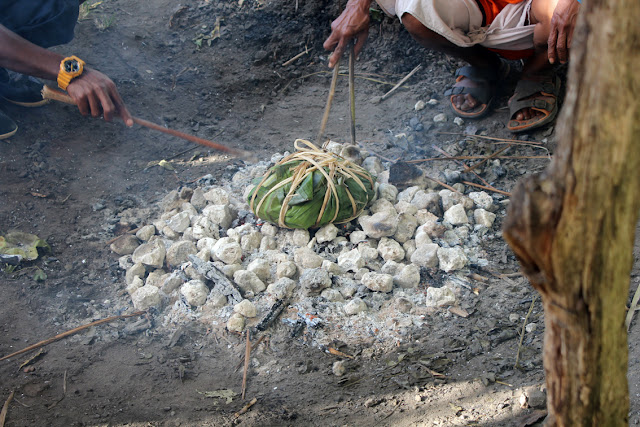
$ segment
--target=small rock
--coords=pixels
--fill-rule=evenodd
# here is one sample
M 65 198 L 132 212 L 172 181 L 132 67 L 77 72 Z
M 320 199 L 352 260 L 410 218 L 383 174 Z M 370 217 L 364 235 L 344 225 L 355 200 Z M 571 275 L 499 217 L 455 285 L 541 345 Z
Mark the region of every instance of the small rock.
M 239 243 L 233 239 L 228 237 L 218 239 L 213 248 L 213 254 L 216 258 L 229 265 L 239 263 L 242 258 L 242 249 Z
M 142 241 L 146 242 L 147 241 L 156 233 L 156 229 L 154 225 L 150 224 L 146 225 L 139 229 L 136 233 L 136 237 Z
M 458 225 L 465 224 L 469 222 L 466 212 L 462 204 L 455 204 L 444 213 L 444 220 L 453 225 Z
M 458 117 L 457 117 L 455 118 L 454 119 L 454 123 L 459 126 L 463 126 L 464 124 L 464 120 L 462 118 Z
M 268 286 L 266 291 L 277 299 L 282 299 L 290 297 L 293 293 L 296 287 L 296 282 L 286 277 L 283 277 Z
M 323 289 L 331 287 L 332 282 L 328 272 L 321 268 L 306 269 L 302 274 L 299 281 L 301 286 L 306 289 L 308 294 L 315 294 L 320 293 Z
M 338 266 L 347 271 L 355 272 L 361 268 L 365 266 L 365 260 L 362 256 L 358 249 L 352 249 L 351 251 L 345 252 L 339 255 L 337 260 Z
M 381 257 L 386 261 L 394 261 L 398 262 L 404 259 L 405 255 L 405 252 L 401 245 L 398 241 L 384 237 L 379 241 L 378 245 L 377 250 Z
M 433 268 L 438 267 L 439 261 L 438 252 L 441 248 L 437 244 L 431 243 L 417 246 L 411 257 L 411 263 L 421 267 L 429 268 Z
M 144 279 L 146 272 L 145 266 L 141 263 L 136 263 L 126 271 L 125 278 L 125 282 L 127 285 L 131 284 L 134 278 L 137 277 Z
M 415 110 L 418 111 L 419 111 L 425 108 L 426 104 L 424 101 L 420 100 L 418 101 L 417 101 L 414 107 Z
M 220 188 L 214 188 L 204 193 L 204 199 L 211 203 L 213 205 L 228 205 L 230 200 L 228 193 L 224 189 Z
M 246 269 L 253 272 L 263 281 L 267 281 L 270 277 L 271 264 L 265 259 L 261 258 L 257 258 L 248 264 Z
M 388 201 L 395 204 L 398 194 L 398 188 L 391 184 L 385 183 L 381 183 L 378 187 L 378 199 L 383 199 Z
M 295 263 L 291 261 L 284 261 L 277 264 L 276 269 L 276 278 L 291 278 L 295 276 L 297 272 L 297 267 Z
M 368 156 L 363 162 L 361 166 L 371 174 L 374 176 L 376 176 L 385 170 L 379 158 L 375 156 Z
M 398 274 L 394 275 L 393 278 L 394 283 L 403 288 L 414 288 L 418 286 L 420 282 L 420 270 L 418 266 L 414 264 L 408 264 L 403 267 Z
M 433 106 L 438 104 L 438 100 L 431 98 L 433 99 L 429 99 L 427 102 L 428 105 Z
M 191 204 L 198 210 L 202 209 L 206 206 L 207 202 L 206 198 L 204 196 L 204 191 L 199 187 L 195 189 L 194 190 L 190 200 Z
M 509 321 L 513 323 L 515 323 L 519 322 L 520 318 L 520 316 L 519 315 L 515 313 L 511 313 L 510 315 L 509 313 Z
M 493 198 L 487 193 L 483 191 L 479 192 L 469 192 L 468 196 L 475 204 L 479 208 L 489 211 L 492 211 L 494 208 L 493 202 Z
M 217 224 L 224 229 L 228 229 L 233 219 L 230 209 L 227 205 L 209 205 L 203 209 L 202 213 L 210 220 L 215 224 Z
M 200 216 L 194 221 L 192 229 L 192 235 L 196 240 L 200 240 L 206 238 L 219 238 L 219 226 L 211 221 L 208 217 L 204 216 Z
M 400 243 L 404 243 L 412 238 L 418 225 L 418 220 L 414 215 L 406 213 L 398 214 L 397 221 L 397 227 L 396 231 L 393 236 L 394 240 Z
M 258 231 L 251 231 L 241 237 L 240 245 L 243 252 L 250 252 L 260 247 L 263 237 L 263 235 Z
M 447 121 L 448 120 L 447 115 L 443 113 L 439 113 L 433 117 L 433 121 L 436 123 L 442 123 Z
M 372 291 L 378 292 L 382 292 L 387 293 L 392 291 L 393 285 L 393 276 L 387 274 L 371 272 L 367 272 L 369 273 L 364 274 L 361 280 L 362 284 Z
M 228 319 L 227 324 L 227 329 L 231 332 L 240 332 L 244 329 L 245 323 L 245 317 L 238 313 L 235 313 Z
M 321 293 L 321 297 L 331 302 L 340 302 L 344 301 L 344 299 L 342 295 L 339 291 L 335 289 L 327 288 L 328 289 L 324 289 Z
M 191 225 L 190 221 L 190 217 L 189 213 L 185 212 L 180 212 L 172 217 L 167 221 L 167 225 L 170 229 L 176 233 L 182 233 Z
M 184 297 L 187 303 L 193 306 L 201 306 L 205 304 L 209 291 L 208 287 L 200 280 L 192 280 L 183 284 L 180 289 L 180 292 Z
M 344 365 L 344 361 L 337 361 L 335 362 L 334 362 L 332 367 L 332 371 L 334 375 L 339 377 L 343 376 L 346 372 L 346 369 Z
M 429 287 L 427 290 L 425 304 L 428 307 L 438 307 L 447 306 L 455 304 L 456 300 L 455 293 L 448 286 L 444 286 L 440 288 Z
M 389 212 L 379 212 L 371 216 L 361 216 L 358 220 L 363 230 L 369 237 L 377 239 L 384 237 L 389 237 L 394 235 L 397 231 L 398 221 L 395 215 Z
M 173 272 L 166 276 L 163 281 L 161 285 L 161 291 L 167 295 L 171 294 L 173 291 L 181 287 L 185 280 L 178 272 Z
M 165 244 L 159 238 L 150 242 L 141 245 L 133 252 L 132 259 L 134 263 L 141 263 L 148 266 L 156 268 L 161 268 L 164 263 L 166 252 Z
M 355 297 L 346 304 L 344 306 L 344 310 L 347 315 L 355 315 L 368 310 L 368 308 L 365 302 L 360 298 Z
M 525 330 L 527 333 L 531 333 L 537 330 L 537 323 L 530 323 L 525 326 Z
M 398 311 L 402 313 L 410 313 L 410 312 L 413 307 L 413 305 L 410 300 L 404 297 L 400 297 L 395 301 L 395 305 Z
M 196 254 L 198 252 L 196 246 L 193 242 L 184 240 L 175 243 L 169 247 L 169 248 L 166 252 L 166 261 L 168 265 L 173 268 L 177 267 L 183 263 L 188 260 L 188 256 L 192 254 Z
M 240 288 L 249 296 L 249 292 L 254 295 L 265 290 L 266 286 L 262 280 L 254 273 L 250 271 L 246 270 L 237 270 L 233 275 L 233 279 Z
M 448 272 L 456 270 L 463 268 L 468 264 L 468 260 L 461 247 L 445 248 L 440 247 L 437 251 L 437 255 L 439 262 L 439 268 L 444 271 Z
M 329 224 L 322 227 L 316 232 L 315 236 L 317 240 L 317 243 L 329 242 L 333 240 L 337 237 L 339 231 L 337 227 L 333 224 Z
M 484 209 L 476 209 L 474 212 L 474 220 L 476 224 L 484 226 L 488 228 L 491 228 L 496 218 L 496 214 L 495 214 Z
M 144 283 L 142 278 L 138 276 L 134 276 L 130 284 L 126 287 L 126 291 L 130 294 L 128 295 L 133 295 L 138 289 L 144 286 Z
M 137 237 L 132 235 L 127 234 L 117 239 L 110 245 L 110 249 L 115 253 L 119 255 L 126 255 L 133 254 L 135 250 L 139 247 L 140 241 Z
M 244 299 L 239 303 L 234 306 L 234 312 L 242 315 L 248 318 L 252 318 L 257 316 L 257 310 L 255 306 L 250 300 Z
M 227 305 L 228 301 L 226 296 L 219 292 L 211 292 L 208 297 L 206 304 L 206 306 L 214 309 L 218 309 L 223 307 Z
M 292 241 L 295 246 L 302 247 L 306 247 L 310 241 L 310 236 L 308 230 L 304 229 L 297 229 L 292 231 Z
M 156 307 L 160 305 L 162 300 L 159 290 L 156 286 L 145 285 L 137 289 L 131 296 L 134 307 L 139 310 L 146 310 L 152 307 Z

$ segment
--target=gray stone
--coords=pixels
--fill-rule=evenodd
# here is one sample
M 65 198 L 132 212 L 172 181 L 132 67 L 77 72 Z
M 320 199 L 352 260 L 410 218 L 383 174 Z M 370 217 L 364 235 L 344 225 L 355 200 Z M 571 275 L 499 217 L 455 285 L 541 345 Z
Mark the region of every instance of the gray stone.
M 183 233 L 191 224 L 190 217 L 189 213 L 185 212 L 181 212 L 171 217 L 167 222 L 167 226 L 176 233 Z
M 228 205 L 230 200 L 228 193 L 224 189 L 220 188 L 213 188 L 205 193 L 204 194 L 204 198 L 212 205 Z
M 332 371 L 335 376 L 339 377 L 343 376 L 346 372 L 346 368 L 344 365 L 344 361 L 337 361 L 335 362 L 334 362 L 332 367 Z
M 337 227 L 333 224 L 329 224 L 322 227 L 316 232 L 315 236 L 318 243 L 322 243 L 329 242 L 333 240 L 337 237 L 339 231 Z
M 160 239 L 156 239 L 141 245 L 133 252 L 132 259 L 134 263 L 141 263 L 147 266 L 157 268 L 161 268 L 164 263 L 166 252 L 165 244 Z
M 381 198 L 374 201 L 369 207 L 369 211 L 374 214 L 381 212 L 389 212 L 397 216 L 397 212 L 395 208 L 393 203 L 386 199 Z
M 316 294 L 320 293 L 323 289 L 331 287 L 332 283 L 331 279 L 328 272 L 321 268 L 312 268 L 304 271 L 301 275 L 300 280 L 300 284 L 307 292 L 307 294 Z
M 291 297 L 296 287 L 296 282 L 286 277 L 283 277 L 268 286 L 266 291 L 270 294 L 274 296 L 275 299 L 283 299 Z
M 437 251 L 437 255 L 439 262 L 439 268 L 444 271 L 448 272 L 456 270 L 463 268 L 468 264 L 468 260 L 461 247 L 445 248 L 440 247 Z
M 240 332 L 244 329 L 245 323 L 245 317 L 238 313 L 235 313 L 228 319 L 227 324 L 227 329 L 231 332 Z
M 414 216 L 418 213 L 418 208 L 412 204 L 405 201 L 400 201 L 394 205 L 395 210 L 400 214 L 408 214 Z
M 147 241 L 156 233 L 156 229 L 154 225 L 149 224 L 142 227 L 136 232 L 136 237 L 142 241 L 146 242 Z
M 260 232 L 261 231 L 263 235 L 268 236 L 275 237 L 278 231 L 278 227 L 270 223 L 266 222 L 262 225 Z
M 172 268 L 177 267 L 183 263 L 188 260 L 188 256 L 192 254 L 198 253 L 196 245 L 190 241 L 180 241 L 173 244 L 166 252 L 166 261 L 168 265 Z
M 136 263 L 126 271 L 125 278 L 125 282 L 127 285 L 131 284 L 134 278 L 137 277 L 144 279 L 146 274 L 146 270 L 145 266 L 141 263 Z
M 291 261 L 284 261 L 277 264 L 276 269 L 276 278 L 291 278 L 295 276 L 297 272 L 297 267 L 295 263 Z
M 275 238 L 271 236 L 265 236 L 267 235 L 263 236 L 260 245 L 260 249 L 258 249 L 262 252 L 269 250 L 273 250 L 277 248 L 277 242 Z
M 160 268 L 149 273 L 145 281 L 145 285 L 149 285 L 154 286 L 160 288 L 162 284 L 163 278 L 163 277 L 166 273 L 162 270 Z
M 474 212 L 474 220 L 476 224 L 484 226 L 488 228 L 491 228 L 496 218 L 496 214 L 495 214 L 484 209 L 476 209 Z
M 230 209 L 227 205 L 209 205 L 203 209 L 203 214 L 207 217 L 215 224 L 217 224 L 224 229 L 228 229 L 233 219 Z
M 378 245 L 377 250 L 381 257 L 386 261 L 394 261 L 398 262 L 404 259 L 405 255 L 405 252 L 401 245 L 398 241 L 384 237 L 380 239 Z
M 250 300 L 244 299 L 239 303 L 234 306 L 234 312 L 242 315 L 248 318 L 252 318 L 257 316 L 257 310 L 255 306 Z
M 246 252 L 250 252 L 259 248 L 261 244 L 263 236 L 259 231 L 252 231 L 248 233 L 241 236 L 240 244 L 243 251 Z
M 131 255 L 123 255 L 118 258 L 118 264 L 121 269 L 126 270 L 133 266 L 134 264 L 131 258 Z
M 146 310 L 152 307 L 156 307 L 160 305 L 162 301 L 162 299 L 158 288 L 154 286 L 146 285 L 139 288 L 133 292 L 131 296 L 134 307 L 138 310 Z
M 227 305 L 228 301 L 226 296 L 219 292 L 210 292 L 207 301 L 205 305 L 213 309 L 218 309 L 223 307 Z
M 356 315 L 360 313 L 364 312 L 368 310 L 366 303 L 360 298 L 354 298 L 344 305 L 344 312 L 348 315 Z
M 385 263 L 381 269 L 381 273 L 386 274 L 392 275 L 393 276 L 400 272 L 404 266 L 405 265 L 391 260 L 386 262 Z
M 416 241 L 414 240 L 410 240 L 408 241 L 403 243 L 403 248 L 405 251 L 405 260 L 409 262 L 410 262 L 412 256 L 416 249 Z
M 340 266 L 335 263 L 325 259 L 322 264 L 321 268 L 322 268 L 328 272 L 333 275 L 341 275 L 345 273 L 345 272 Z
M 483 209 L 489 211 L 493 211 L 494 207 L 493 202 L 493 198 L 487 193 L 483 191 L 479 192 L 469 192 L 468 196 L 475 204 L 478 208 Z
M 187 303 L 193 306 L 201 306 L 205 304 L 209 291 L 208 287 L 200 280 L 191 280 L 181 285 L 180 292 L 185 299 Z
M 397 230 L 393 236 L 394 239 L 400 243 L 404 243 L 412 238 L 418 225 L 418 222 L 415 216 L 410 214 L 405 213 L 398 216 Z
M 363 168 L 368 171 L 371 175 L 376 176 L 384 170 L 383 166 L 379 158 L 375 156 L 369 156 L 363 160 L 362 165 Z
M 194 189 L 190 202 L 197 210 L 201 210 L 202 209 L 206 206 L 207 202 L 206 198 L 204 196 L 204 191 L 199 187 L 195 189 Z
M 324 289 L 321 293 L 321 297 L 325 299 L 330 302 L 340 302 L 344 301 L 344 299 L 342 295 L 339 291 L 335 289 L 327 288 L 328 289 Z
M 184 278 L 180 274 L 176 272 L 172 272 L 164 278 L 163 283 L 162 281 L 161 288 L 162 292 L 168 295 L 172 293 L 175 290 L 181 287 L 184 282 Z
M 420 187 L 416 186 L 410 186 L 399 193 L 397 197 L 398 201 L 403 201 L 409 203 L 412 201 L 415 196 L 421 189 Z
M 437 253 L 440 249 L 438 245 L 434 243 L 422 245 L 417 247 L 415 251 L 411 257 L 411 263 L 415 264 L 418 266 L 428 268 L 433 268 L 438 267 L 439 262 Z
M 369 237 L 377 239 L 384 237 L 389 237 L 394 235 L 397 231 L 398 223 L 396 216 L 388 212 L 380 212 L 370 216 L 361 216 L 358 220 L 363 230 Z
M 291 232 L 292 234 L 291 238 L 294 245 L 300 247 L 306 247 L 310 241 L 310 236 L 308 230 L 304 229 L 296 229 Z
M 246 297 L 257 294 L 265 290 L 266 286 L 262 280 L 254 273 L 250 271 L 244 270 L 239 270 L 234 273 L 233 278 L 235 282 L 245 293 Z
M 321 267 L 323 260 L 323 258 L 317 254 L 311 249 L 307 247 L 297 248 L 294 252 L 294 261 L 297 265 L 303 269 L 308 269 Z
M 271 264 L 265 259 L 261 258 L 257 258 L 252 261 L 248 264 L 246 269 L 255 273 L 262 281 L 266 281 L 270 278 L 271 274 Z
M 392 203 L 395 203 L 398 195 L 398 189 L 394 185 L 386 183 L 381 183 L 378 187 L 378 198 L 387 200 Z
M 367 272 L 369 273 L 364 274 L 361 281 L 366 287 L 372 291 L 378 292 L 382 292 L 387 293 L 392 291 L 393 285 L 393 276 L 387 274 L 371 272 Z
M 400 287 L 405 288 L 414 288 L 418 286 L 420 282 L 420 270 L 418 266 L 414 264 L 408 264 L 403 267 L 401 271 L 393 276 L 394 283 Z
M 140 243 L 139 239 L 135 236 L 127 234 L 117 239 L 110 245 L 110 249 L 115 253 L 119 255 L 128 255 L 133 253 L 139 247 Z
M 349 241 L 354 244 L 358 244 L 363 241 L 367 239 L 367 236 L 365 232 L 361 230 L 354 230 L 349 237 Z
M 455 226 L 456 225 L 465 224 L 469 222 L 466 212 L 462 204 L 455 204 L 444 213 L 444 220 L 451 224 Z
M 430 287 L 427 290 L 425 304 L 428 307 L 438 307 L 447 306 L 455 304 L 456 300 L 455 294 L 451 288 L 444 286 L 440 288 Z
M 127 285 L 126 290 L 129 295 L 134 295 L 135 291 L 144 286 L 144 284 L 143 279 L 138 276 L 134 276 L 130 284 Z
M 438 113 L 440 114 L 436 114 L 433 118 L 433 121 L 436 123 L 443 123 L 447 121 L 448 119 L 446 114 L 444 113 Z
M 228 237 L 219 239 L 214 246 L 212 255 L 226 264 L 235 264 L 240 262 L 242 258 L 242 249 L 239 243 Z

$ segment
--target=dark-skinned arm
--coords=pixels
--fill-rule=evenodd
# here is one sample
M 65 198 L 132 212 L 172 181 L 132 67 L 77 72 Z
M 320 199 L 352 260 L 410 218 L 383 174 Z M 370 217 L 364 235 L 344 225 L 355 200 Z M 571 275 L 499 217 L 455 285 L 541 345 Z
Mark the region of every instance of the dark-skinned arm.
M 72 80 L 67 88 L 67 92 L 75 102 L 81 113 L 86 116 L 90 114 L 94 117 L 104 116 L 105 120 L 111 121 L 115 115 L 120 116 L 127 126 L 133 126 L 133 120 L 122 100 L 113 81 L 103 73 L 85 66 L 83 74 Z M 9 69 L 24 74 L 49 80 L 56 81 L 61 62 L 64 58 L 62 55 L 40 47 L 15 34 L 4 26 L 0 25 L 0 67 Z
M 332 22 L 331 27 L 332 31 L 330 35 L 323 45 L 326 50 L 334 50 L 329 60 L 329 67 L 333 68 L 344 53 L 350 40 L 356 38 L 355 51 L 356 58 L 363 47 L 368 35 L 370 19 L 369 16 L 369 10 L 372 0 L 349 0 L 343 12 L 337 19 Z

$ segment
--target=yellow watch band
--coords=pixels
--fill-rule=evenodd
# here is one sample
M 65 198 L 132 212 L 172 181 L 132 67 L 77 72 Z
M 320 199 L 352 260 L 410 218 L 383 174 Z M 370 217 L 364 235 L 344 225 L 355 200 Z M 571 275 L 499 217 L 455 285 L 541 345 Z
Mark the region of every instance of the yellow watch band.
M 70 56 L 62 60 L 60 64 L 60 69 L 58 74 L 57 81 L 58 85 L 61 89 L 66 90 L 71 81 L 75 78 L 79 76 L 83 73 L 85 62 L 79 58 L 75 56 Z

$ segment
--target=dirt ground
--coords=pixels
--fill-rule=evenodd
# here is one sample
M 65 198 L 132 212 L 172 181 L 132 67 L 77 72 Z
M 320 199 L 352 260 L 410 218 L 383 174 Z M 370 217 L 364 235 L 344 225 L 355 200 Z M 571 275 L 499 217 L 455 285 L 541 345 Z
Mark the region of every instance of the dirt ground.
M 470 316 L 463 319 L 443 309 L 428 313 L 422 326 L 400 341 L 384 342 L 373 336 L 359 341 L 336 343 L 336 347 L 355 358 L 346 360 L 347 374 L 341 378 L 332 373 L 332 364 L 339 359 L 301 336 L 292 338 L 284 326 L 276 322 L 252 354 L 246 397 L 216 398 L 207 392 L 226 390 L 240 393 L 244 369 L 238 367 L 246 347 L 242 335 L 215 334 L 198 322 L 174 329 L 163 327 L 152 311 L 141 323 L 134 318 L 100 326 L 50 345 L 28 373 L 19 367 L 30 353 L 0 362 L 0 401 L 17 392 L 8 412 L 6 426 L 144 426 L 391 425 L 395 426 L 466 425 L 496 426 L 530 425 L 544 413 L 544 401 L 521 407 L 523 389 L 532 395 L 544 384 L 541 356 L 543 321 L 540 305 L 501 238 L 497 226 L 484 248 L 491 256 L 490 266 L 469 269 L 476 279 L 477 295 L 470 293 L 463 303 Z M 3 103 L 0 107 L 19 124 L 19 133 L 0 145 L 0 235 L 11 229 L 37 234 L 51 245 L 51 253 L 15 271 L 0 272 L 0 355 L 5 355 L 79 325 L 117 314 L 112 307 L 123 301 L 134 311 L 124 289 L 123 273 L 107 243 L 127 227 L 136 227 L 153 216 L 156 203 L 172 190 L 190 186 L 207 173 L 220 183 L 231 178 L 244 162 L 147 129 L 83 117 L 72 107 L 55 103 L 31 110 Z M 133 115 L 253 153 L 263 160 L 292 148 L 295 138 L 316 139 L 331 80 L 322 43 L 344 2 L 315 1 L 275 2 L 260 0 L 146 1 L 104 0 L 79 21 L 74 42 L 56 50 L 78 56 L 113 78 Z M 357 137 L 359 144 L 387 159 L 417 159 L 448 154 L 487 155 L 497 150 L 491 140 L 464 138 L 463 132 L 512 139 L 505 127 L 507 98 L 518 76 L 513 71 L 493 114 L 479 121 L 455 124 L 442 95 L 459 64 L 455 60 L 420 49 L 394 19 L 375 14 L 368 43 L 356 64 Z M 522 175 L 545 168 L 547 158 L 506 160 L 478 169 L 478 174 L 497 188 L 508 192 Z M 340 78 L 326 134 L 337 142 L 349 140 L 347 78 Z M 639 328 L 633 323 L 630 334 L 630 422 L 638 424 L 640 417 L 638 373 Z M 553 154 L 553 127 L 519 138 L 523 141 L 545 141 L 546 150 L 524 145 L 511 147 L 505 154 L 523 156 Z M 458 162 L 425 162 L 426 170 L 445 181 L 447 172 L 463 170 Z M 418 65 L 423 67 L 398 91 L 380 103 L 380 96 Z M 122 212 L 140 212 L 138 223 L 123 224 Z M 163 158 L 171 161 L 175 171 L 147 165 Z M 431 99 L 440 101 L 416 112 L 414 104 Z M 525 318 L 538 326 L 520 337 Z M 32 279 L 36 266 L 48 275 L 43 282 Z M 444 111 L 449 121 L 435 124 L 432 117 Z M 258 401 L 244 414 L 235 416 L 253 397 Z M 282 64 L 307 49 L 308 53 L 286 66 Z M 635 269 L 630 288 L 634 291 L 639 280 Z

